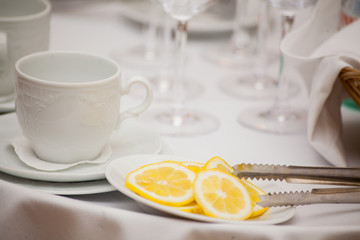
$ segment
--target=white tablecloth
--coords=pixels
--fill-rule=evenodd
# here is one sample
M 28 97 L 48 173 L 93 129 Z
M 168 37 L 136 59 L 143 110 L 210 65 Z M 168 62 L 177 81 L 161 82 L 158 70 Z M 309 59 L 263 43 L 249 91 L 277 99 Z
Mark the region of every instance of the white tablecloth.
M 117 191 L 97 194 L 68 196 L 56 196 L 0 180 L 0 238 L 5 240 L 18 239 L 235 239 L 360 239 L 360 205 L 314 205 L 297 207 L 295 216 L 290 220 L 279 225 L 255 226 L 204 223 L 168 216 L 154 215 L 143 210 L 132 200 Z M 162 137 L 163 141 L 171 148 L 174 154 L 205 159 L 209 159 L 214 156 L 220 156 L 231 164 L 246 162 L 319 166 L 329 166 L 328 162 L 312 149 L 308 142 L 305 134 L 278 136 L 250 130 L 238 124 L 236 118 L 241 111 L 252 106 L 267 105 L 271 106 L 271 101 L 248 101 L 231 97 L 219 89 L 218 84 L 225 76 L 245 73 L 244 69 L 224 69 L 204 60 L 203 53 L 209 49 L 222 46 L 229 42 L 230 33 L 207 34 L 191 34 L 188 48 L 189 62 L 187 69 L 188 76 L 194 76 L 205 88 L 202 94 L 190 100 L 191 107 L 201 109 L 216 116 L 221 124 L 219 129 L 210 134 L 193 137 Z M 119 15 L 122 5 L 111 1 L 65 1 L 55 0 L 53 4 L 53 13 L 51 23 L 51 50 L 71 50 L 84 51 L 107 56 L 116 48 L 131 46 L 141 35 L 141 26 Z M 360 113 L 347 108 L 342 108 L 343 117 L 344 135 L 348 166 L 360 166 L 360 149 L 356 140 L 360 138 Z M 292 99 L 291 103 L 306 107 L 307 101 L 306 93 L 303 91 Z M 288 190 L 311 187 L 276 182 L 284 189 Z M 149 111 L 165 104 L 155 101 Z M 129 100 L 137 102 L 136 97 Z M 272 70 L 276 74 L 277 66 Z M 293 78 L 299 77 L 294 73 Z

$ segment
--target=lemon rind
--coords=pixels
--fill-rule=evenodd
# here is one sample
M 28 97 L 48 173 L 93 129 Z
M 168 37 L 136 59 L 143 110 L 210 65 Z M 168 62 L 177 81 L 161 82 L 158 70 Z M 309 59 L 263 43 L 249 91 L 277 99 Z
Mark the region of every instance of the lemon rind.
M 204 170 L 199 173 L 193 183 L 193 189 L 196 202 L 202 207 L 204 212 L 207 216 L 219 218 L 229 220 L 244 220 L 251 216 L 253 206 L 252 201 L 246 188 L 242 182 L 236 177 L 229 173 L 224 172 L 216 169 L 207 169 L 209 170 Z M 231 179 L 236 185 L 240 189 L 244 196 L 245 205 L 248 206 L 247 208 L 242 210 L 237 214 L 221 214 L 207 205 L 206 199 L 203 199 L 202 194 L 197 191 L 201 184 L 201 182 L 206 178 L 205 174 L 209 176 L 214 174 L 221 175 L 226 178 Z
M 168 197 L 157 197 L 151 192 L 136 186 L 134 177 L 136 173 L 140 173 L 148 169 L 149 169 L 167 165 L 168 166 L 172 166 L 182 168 L 189 178 L 190 181 L 193 182 L 196 176 L 194 172 L 178 162 L 167 160 L 169 161 L 164 161 L 145 165 L 135 170 L 130 172 L 126 177 L 125 186 L 137 194 L 147 199 L 160 204 L 170 206 L 180 206 L 185 205 L 194 201 L 194 197 L 191 187 L 186 194 L 177 201 L 174 201 L 174 198 Z

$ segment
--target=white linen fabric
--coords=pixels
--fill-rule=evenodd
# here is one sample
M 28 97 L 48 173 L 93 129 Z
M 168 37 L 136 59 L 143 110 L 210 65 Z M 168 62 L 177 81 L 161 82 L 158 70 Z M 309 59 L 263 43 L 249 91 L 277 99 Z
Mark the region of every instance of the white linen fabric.
M 136 202 L 117 191 L 83 195 L 75 189 L 70 190 L 80 195 L 71 195 L 67 197 L 51 195 L 35 190 L 38 186 L 30 184 L 21 184 L 27 179 L 21 179 L 13 184 L 0 179 L 0 240 L 7 240 L 59 240 L 85 239 L 90 240 L 136 239 L 177 240 L 211 240 L 246 239 L 277 240 L 299 239 L 330 240 L 338 239 L 355 240 L 360 239 L 360 204 L 323 204 L 297 207 L 296 214 L 292 219 L 279 225 L 263 226 L 253 226 L 206 223 L 177 218 L 168 215 L 162 216 L 145 212 Z M 231 165 L 243 162 L 314 166 L 330 166 L 312 147 L 304 134 L 278 136 L 251 130 L 239 125 L 236 120 L 240 111 L 264 102 L 256 103 L 235 99 L 220 91 L 217 84 L 229 71 L 210 64 L 202 58 L 203 51 L 223 46 L 230 39 L 220 32 L 215 38 L 203 34 L 191 36 L 188 47 L 192 63 L 188 65 L 188 72 L 193 74 L 206 88 L 202 95 L 191 100 L 191 106 L 216 115 L 221 122 L 220 129 L 210 134 L 188 138 L 163 137 L 164 142 L 170 146 L 174 154 L 207 160 L 214 156 L 221 156 Z M 135 39 L 140 39 L 139 30 L 119 14 L 126 4 L 143 1 L 105 1 L 101 0 L 85 1 L 72 1 L 53 1 L 51 50 L 71 49 L 105 55 L 122 46 L 127 48 L 133 44 Z M 21 130 L 17 124 L 0 124 L 1 133 L 0 140 L 0 160 L 13 159 L 14 153 L 9 141 Z M 346 134 L 344 139 L 352 142 L 360 137 L 359 113 L 342 107 L 344 130 L 353 134 Z M 282 183 L 277 181 L 276 184 L 286 191 L 307 190 L 303 185 Z M 354 166 L 359 167 L 360 163 L 357 159 L 360 153 L 357 144 L 353 145 Z M 305 97 L 302 93 L 291 100 L 298 104 L 303 103 Z M 154 103 L 154 107 L 161 107 L 164 103 Z M 133 97 L 134 105 L 140 99 Z M 279 66 L 275 65 L 273 71 L 277 72 Z M 248 73 L 249 69 L 245 69 L 240 74 Z M 211 23 L 205 22 L 207 27 L 211 27 Z M 147 17 L 145 10 L 140 13 Z M 303 42 L 309 41 L 306 37 Z
M 325 226 L 297 226 L 285 225 L 253 226 L 196 222 L 177 218 L 165 217 L 120 209 L 98 206 L 80 201 L 43 193 L 22 187 L 0 180 L 0 227 L 1 239 L 6 240 L 41 240 L 45 239 L 60 240 L 77 240 L 81 239 L 92 240 L 137 239 L 176 240 L 228 239 L 257 240 L 272 239 L 277 240 L 300 239 L 338 239 L 357 240 L 360 236 L 360 229 L 358 225 L 340 226 L 333 225 Z
M 346 155 L 344 150 L 340 108 L 344 90 L 338 78 L 338 74 L 343 68 L 348 66 L 356 69 L 360 69 L 360 19 L 350 25 L 339 30 L 339 16 L 341 5 L 341 1 L 335 0 L 320 0 L 317 5 L 310 20 L 301 27 L 288 34 L 281 44 L 281 50 L 283 53 L 286 61 L 297 68 L 304 81 L 309 92 L 309 105 L 308 118 L 307 122 L 308 126 L 307 133 L 310 144 L 328 161 L 332 164 L 338 166 L 346 166 Z

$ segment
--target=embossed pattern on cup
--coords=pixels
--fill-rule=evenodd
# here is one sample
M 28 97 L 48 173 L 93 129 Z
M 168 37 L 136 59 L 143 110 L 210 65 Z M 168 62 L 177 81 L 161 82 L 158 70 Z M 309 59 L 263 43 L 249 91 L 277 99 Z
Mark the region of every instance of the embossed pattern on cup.
M 96 159 L 109 141 L 112 132 L 119 127 L 123 120 L 130 117 L 136 117 L 143 112 L 150 106 L 152 98 L 152 92 L 149 82 L 141 76 L 135 76 L 129 79 L 121 80 L 120 75 L 120 68 L 117 63 L 110 59 L 90 54 L 70 51 L 50 51 L 34 53 L 23 57 L 16 62 L 15 69 L 17 74 L 16 89 L 16 113 L 24 135 L 29 141 L 36 155 L 43 160 L 58 163 L 73 163 L 81 161 Z M 121 96 L 128 94 L 131 86 L 136 83 L 141 84 L 145 89 L 145 99 L 139 104 L 129 108 L 125 111 L 120 111 L 120 102 Z
M 101 152 L 110 138 L 111 134 L 118 122 L 120 107 L 120 101 L 123 86 L 120 80 L 120 70 L 118 65 L 112 60 L 94 55 L 75 52 L 39 52 L 21 58 L 16 64 L 16 70 L 18 77 L 16 83 L 16 113 L 24 135 L 29 141 L 35 153 L 40 159 L 60 163 L 70 163 L 95 159 Z
M 120 101 L 120 87 L 117 80 L 100 87 L 83 87 L 80 89 L 60 89 L 57 87 L 50 87 L 36 86 L 36 84 L 30 84 L 20 77 L 17 82 L 17 104 L 16 104 L 18 119 L 24 134 L 29 140 L 39 158 L 59 162 L 75 162 L 81 159 L 92 159 L 100 154 L 116 124 Z

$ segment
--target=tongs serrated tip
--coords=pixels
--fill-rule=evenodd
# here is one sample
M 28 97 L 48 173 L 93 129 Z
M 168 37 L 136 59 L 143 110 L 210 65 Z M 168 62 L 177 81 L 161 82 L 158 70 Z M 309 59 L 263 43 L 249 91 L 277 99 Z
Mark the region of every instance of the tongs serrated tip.
M 234 170 L 233 174 L 241 179 L 242 177 L 247 178 L 260 180 L 284 180 L 288 182 L 295 183 L 318 184 L 344 185 L 355 186 L 360 186 L 360 168 L 349 168 L 327 167 L 317 167 L 295 166 L 280 165 L 264 164 L 238 164 L 233 166 Z
M 241 179 L 242 178 L 247 178 L 260 180 L 284 180 L 291 183 L 322 184 L 342 185 L 355 186 L 360 186 L 360 168 L 346 168 L 324 167 L 306 167 L 279 165 L 257 164 L 238 164 L 233 166 L 234 170 L 233 174 Z M 264 207 L 287 206 L 303 205 L 321 203 L 360 203 L 360 187 L 353 187 L 351 188 L 335 188 L 313 189 L 310 191 L 275 193 L 270 193 L 260 196 L 261 201 L 256 204 Z

